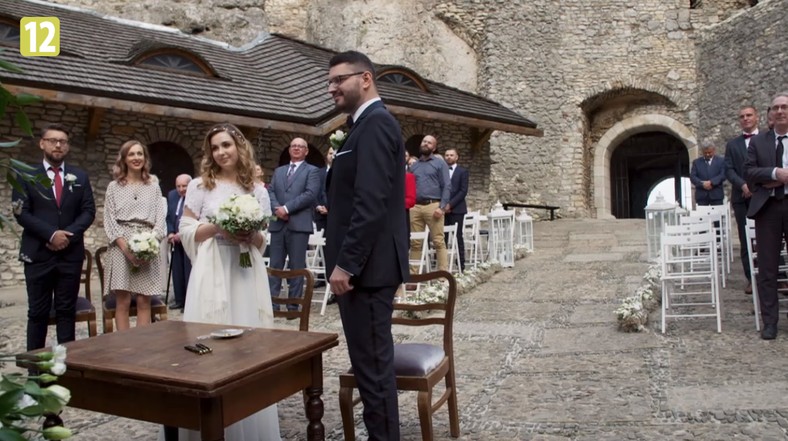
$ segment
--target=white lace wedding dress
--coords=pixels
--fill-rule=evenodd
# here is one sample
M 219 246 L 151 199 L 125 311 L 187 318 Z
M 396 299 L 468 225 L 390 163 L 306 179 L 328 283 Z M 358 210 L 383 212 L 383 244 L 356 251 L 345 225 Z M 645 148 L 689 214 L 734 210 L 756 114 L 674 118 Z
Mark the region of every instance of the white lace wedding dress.
M 199 217 L 199 222 L 185 216 L 181 219 L 180 230 L 183 245 L 192 262 L 192 272 L 189 280 L 183 319 L 184 321 L 273 328 L 273 315 L 266 269 L 259 249 L 250 249 L 253 268 L 241 268 L 239 264 L 240 248 L 217 237 L 198 243 L 194 243 L 194 233 L 201 222 L 207 222 L 208 216 L 215 216 L 220 205 L 233 195 L 248 193 L 238 185 L 218 182 L 213 190 L 206 190 L 201 186 L 202 178 L 191 180 L 187 190 L 185 205 Z M 280 441 L 277 407 L 273 405 L 230 426 L 225 429 L 225 441 Z M 253 193 L 260 203 L 266 217 L 271 215 L 269 195 L 263 185 L 257 184 Z M 179 441 L 197 441 L 201 440 L 199 432 L 179 429 Z

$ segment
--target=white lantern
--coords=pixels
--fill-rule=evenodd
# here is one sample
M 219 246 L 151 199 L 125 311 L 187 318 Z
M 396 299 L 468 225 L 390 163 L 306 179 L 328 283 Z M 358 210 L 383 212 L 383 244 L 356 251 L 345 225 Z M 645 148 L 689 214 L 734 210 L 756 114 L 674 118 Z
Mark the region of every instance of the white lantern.
M 504 210 L 499 201 L 488 216 L 490 228 L 490 260 L 496 260 L 504 267 L 514 267 L 514 211 Z
M 524 245 L 527 251 L 533 251 L 533 218 L 523 209 L 518 217 L 517 215 L 516 221 L 515 242 L 519 245 Z
M 661 235 L 664 230 L 664 225 L 676 225 L 678 221 L 678 212 L 676 208 L 676 204 L 665 201 L 664 197 L 659 193 L 653 203 L 645 207 L 646 224 L 647 232 L 648 258 L 651 260 L 657 259 L 661 251 Z

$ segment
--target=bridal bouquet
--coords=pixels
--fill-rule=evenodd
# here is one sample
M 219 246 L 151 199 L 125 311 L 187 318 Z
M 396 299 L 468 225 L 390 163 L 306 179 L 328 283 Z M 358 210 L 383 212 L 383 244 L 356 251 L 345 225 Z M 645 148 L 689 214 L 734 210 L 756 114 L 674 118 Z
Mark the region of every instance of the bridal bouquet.
M 154 231 L 143 231 L 135 233 L 129 240 L 128 246 L 134 256 L 138 259 L 146 261 L 152 261 L 159 253 L 160 247 L 160 243 Z M 136 272 L 140 269 L 136 267 L 132 267 L 132 272 Z
M 224 230 L 234 235 L 240 233 L 247 233 L 260 230 L 265 228 L 268 219 L 264 215 L 259 201 L 251 194 L 246 194 L 242 195 L 233 195 L 226 201 L 220 205 L 217 215 L 209 218 L 209 221 L 217 225 Z M 240 244 L 241 249 L 240 260 L 240 267 L 249 269 L 252 265 L 250 253 L 247 244 Z
M 0 383 L 0 440 L 23 440 L 32 439 L 61 440 L 71 437 L 71 431 L 63 426 L 57 415 L 69 402 L 71 395 L 67 388 L 54 384 L 46 386 L 40 385 L 51 383 L 57 380 L 57 376 L 65 372 L 66 347 L 58 345 L 50 352 L 42 352 L 23 360 L 27 365 L 45 373 L 34 376 L 29 376 L 18 373 L 3 374 Z M 16 362 L 18 358 L 0 355 L 0 362 Z M 33 427 L 33 423 L 37 423 L 44 416 L 43 430 Z

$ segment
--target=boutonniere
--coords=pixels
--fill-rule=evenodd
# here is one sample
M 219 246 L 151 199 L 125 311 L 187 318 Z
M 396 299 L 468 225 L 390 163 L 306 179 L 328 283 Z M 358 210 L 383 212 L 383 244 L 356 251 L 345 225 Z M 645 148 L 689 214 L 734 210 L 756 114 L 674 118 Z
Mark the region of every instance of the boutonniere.
M 342 130 L 338 130 L 331 135 L 330 134 L 329 140 L 330 144 L 335 151 L 340 150 L 343 145 L 348 135 Z
M 65 182 L 69 187 L 69 191 L 73 192 L 73 187 L 78 187 L 81 185 L 76 183 L 77 179 L 77 177 L 73 174 L 67 173 L 64 178 Z

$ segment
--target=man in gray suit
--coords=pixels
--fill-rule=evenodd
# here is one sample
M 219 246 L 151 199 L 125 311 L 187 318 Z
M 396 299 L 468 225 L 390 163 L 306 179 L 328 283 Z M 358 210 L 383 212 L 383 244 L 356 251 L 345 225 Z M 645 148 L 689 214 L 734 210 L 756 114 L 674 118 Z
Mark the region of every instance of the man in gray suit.
M 740 109 L 738 118 L 742 133 L 727 142 L 725 153 L 726 178 L 732 184 L 731 195 L 731 204 L 737 224 L 741 251 L 740 252 L 744 273 L 749 283 L 745 290 L 745 294 L 753 294 L 746 237 L 746 214 L 752 194 L 744 178 L 744 165 L 747 158 L 747 150 L 751 138 L 759 133 L 758 126 L 759 119 L 757 110 L 752 106 L 748 105 Z
M 288 269 L 302 269 L 306 267 L 306 254 L 309 236 L 313 231 L 313 208 L 321 188 L 321 180 L 319 169 L 305 162 L 308 149 L 308 143 L 303 138 L 294 138 L 289 145 L 290 164 L 278 167 L 274 172 L 269 189 L 272 212 L 278 218 L 268 226 L 271 234 L 270 253 L 270 267 L 280 269 L 284 267 L 286 258 L 289 259 Z M 303 294 L 303 278 L 294 278 L 289 280 L 288 298 L 300 298 Z M 279 297 L 281 286 L 281 279 L 277 277 L 269 277 L 270 288 L 272 297 Z M 290 310 L 297 310 L 297 305 L 291 304 L 286 307 Z M 278 309 L 276 304 L 273 308 Z

